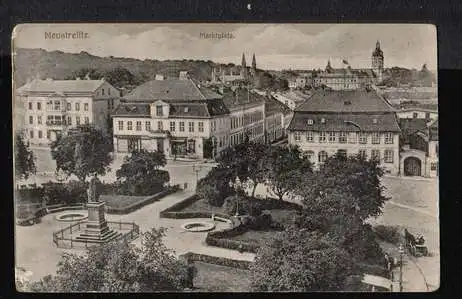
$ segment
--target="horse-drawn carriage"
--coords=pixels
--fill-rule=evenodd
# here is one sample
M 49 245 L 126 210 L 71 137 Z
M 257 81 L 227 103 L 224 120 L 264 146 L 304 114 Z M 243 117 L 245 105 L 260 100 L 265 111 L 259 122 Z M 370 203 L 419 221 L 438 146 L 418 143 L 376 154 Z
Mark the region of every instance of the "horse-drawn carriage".
M 420 237 L 416 238 L 410 233 L 409 233 L 406 228 L 405 233 L 405 235 L 406 245 L 409 251 L 412 255 L 417 257 L 422 256 L 428 256 L 428 250 L 427 246 L 424 245 L 425 241 L 423 237 L 424 236 L 418 236 Z

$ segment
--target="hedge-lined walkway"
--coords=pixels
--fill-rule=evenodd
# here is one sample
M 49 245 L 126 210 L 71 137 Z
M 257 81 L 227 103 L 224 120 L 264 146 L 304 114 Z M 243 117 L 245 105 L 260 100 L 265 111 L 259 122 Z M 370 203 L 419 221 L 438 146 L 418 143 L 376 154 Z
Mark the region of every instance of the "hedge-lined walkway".
M 192 233 L 184 232 L 180 225 L 191 220 L 183 219 L 165 219 L 159 217 L 159 212 L 182 200 L 192 195 L 192 192 L 181 191 L 169 195 L 155 202 L 129 214 L 125 215 L 106 215 L 106 219 L 110 221 L 136 222 L 139 226 L 141 231 L 147 231 L 153 227 L 157 228 L 162 227 L 168 228 L 164 241 L 165 245 L 175 251 L 177 255 L 183 254 L 187 252 L 192 252 L 222 257 L 239 260 L 245 260 L 252 261 L 255 255 L 251 253 L 238 253 L 237 251 L 205 245 L 206 232 L 198 233 Z M 56 221 L 54 217 L 59 214 L 51 214 L 43 217 L 41 223 L 30 226 L 16 226 L 16 266 L 20 266 L 25 268 L 33 273 L 31 279 L 37 280 L 48 274 L 54 273 L 62 252 L 67 251 L 64 249 L 59 249 L 52 243 L 52 233 L 70 224 Z M 216 222 L 216 229 L 224 229 L 228 227 L 227 223 Z M 142 239 L 138 239 L 134 243 L 139 245 Z M 208 221 L 209 219 L 193 219 Z

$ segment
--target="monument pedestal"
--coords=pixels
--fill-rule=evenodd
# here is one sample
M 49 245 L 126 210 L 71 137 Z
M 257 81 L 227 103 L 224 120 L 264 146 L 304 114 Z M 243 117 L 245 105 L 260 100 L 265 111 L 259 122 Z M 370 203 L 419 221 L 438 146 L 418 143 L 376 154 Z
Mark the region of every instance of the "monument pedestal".
M 79 241 L 91 243 L 105 243 L 114 239 L 120 235 L 120 233 L 110 229 L 106 220 L 105 219 L 105 202 L 87 202 L 88 216 L 88 220 L 84 229 L 76 238 L 76 241 Z

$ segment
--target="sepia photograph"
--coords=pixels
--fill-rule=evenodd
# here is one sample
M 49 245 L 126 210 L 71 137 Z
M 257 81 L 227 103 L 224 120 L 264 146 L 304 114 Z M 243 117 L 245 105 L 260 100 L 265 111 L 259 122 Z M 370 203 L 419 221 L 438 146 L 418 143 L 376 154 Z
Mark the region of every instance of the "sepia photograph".
M 436 26 L 427 24 L 309 24 L 193 23 L 41 24 L 18 24 L 12 32 L 13 106 L 15 277 L 17 292 L 48 293 L 213 292 L 434 292 L 440 287 L 437 36 Z

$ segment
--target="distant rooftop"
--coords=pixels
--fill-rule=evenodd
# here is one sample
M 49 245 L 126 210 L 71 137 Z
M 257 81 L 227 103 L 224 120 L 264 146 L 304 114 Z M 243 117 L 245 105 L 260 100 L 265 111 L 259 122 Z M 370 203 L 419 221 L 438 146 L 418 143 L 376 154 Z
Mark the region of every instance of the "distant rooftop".
M 190 79 L 183 80 L 177 79 L 166 79 L 164 80 L 155 80 L 144 83 L 136 88 L 124 97 L 125 100 L 132 102 L 140 101 L 141 102 L 149 102 L 157 100 L 174 101 L 185 101 L 183 100 L 192 101 L 201 100 L 218 99 L 222 96 Z
M 16 91 L 21 92 L 56 93 L 83 92 L 93 92 L 103 84 L 104 79 L 98 80 L 55 80 L 51 79 L 41 80 L 36 79 L 31 82 L 24 85 Z
M 321 90 L 316 92 L 306 101 L 295 109 L 296 112 L 374 112 L 394 112 L 395 110 L 386 100 L 381 97 L 373 90 L 368 91 L 364 89 L 358 89 L 356 90 L 334 90 L 330 91 L 326 90 Z

